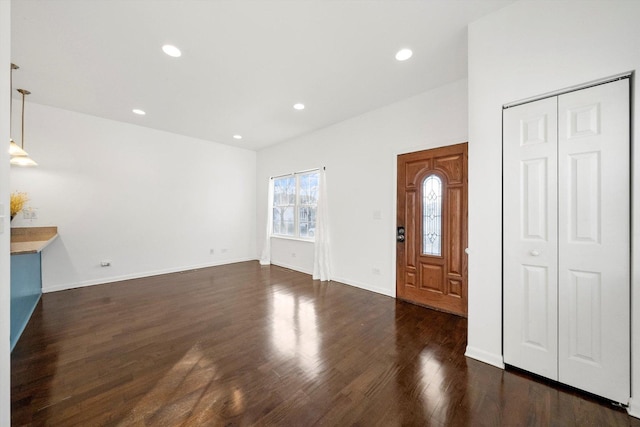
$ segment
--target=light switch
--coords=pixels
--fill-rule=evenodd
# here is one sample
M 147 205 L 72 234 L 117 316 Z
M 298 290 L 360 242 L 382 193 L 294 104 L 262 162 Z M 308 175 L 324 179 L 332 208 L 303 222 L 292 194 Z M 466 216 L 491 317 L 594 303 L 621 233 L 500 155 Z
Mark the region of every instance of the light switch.
M 5 206 L 2 204 L 0 204 L 0 234 L 3 234 L 4 232 L 5 212 L 4 214 Z

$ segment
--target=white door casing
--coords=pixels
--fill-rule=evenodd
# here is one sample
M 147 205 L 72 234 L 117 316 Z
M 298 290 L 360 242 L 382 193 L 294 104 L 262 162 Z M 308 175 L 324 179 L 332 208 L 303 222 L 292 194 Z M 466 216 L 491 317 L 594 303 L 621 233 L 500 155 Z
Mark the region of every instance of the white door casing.
M 510 108 L 504 111 L 503 260 L 504 276 L 504 359 L 506 363 L 619 402 L 627 402 L 630 394 L 630 316 L 629 309 L 630 264 L 629 79 L 609 83 Z

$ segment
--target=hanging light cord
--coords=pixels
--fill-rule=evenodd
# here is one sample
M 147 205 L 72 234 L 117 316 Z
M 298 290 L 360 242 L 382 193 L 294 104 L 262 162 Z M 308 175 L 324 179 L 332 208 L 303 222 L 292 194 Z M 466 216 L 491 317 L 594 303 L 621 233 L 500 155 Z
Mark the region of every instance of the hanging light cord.
M 20 69 L 18 68 L 20 67 L 15 64 L 11 63 L 10 82 L 10 141 L 12 137 L 12 122 L 11 118 L 12 112 L 12 98 L 11 93 L 13 89 L 12 81 L 13 71 L 13 70 Z
M 31 93 L 30 91 L 23 89 L 18 89 L 16 90 L 22 94 L 22 107 L 21 128 L 22 135 L 21 142 L 21 147 L 24 151 L 24 113 L 25 107 L 24 109 L 25 101 L 25 96 Z
M 24 111 L 25 95 L 26 94 L 22 93 L 22 104 L 21 123 L 21 147 L 24 151 Z

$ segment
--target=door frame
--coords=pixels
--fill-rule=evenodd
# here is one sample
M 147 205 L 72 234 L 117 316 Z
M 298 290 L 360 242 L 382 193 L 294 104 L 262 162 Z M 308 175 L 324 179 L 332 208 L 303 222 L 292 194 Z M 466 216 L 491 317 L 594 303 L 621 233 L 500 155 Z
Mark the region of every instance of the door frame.
M 434 145 L 419 145 L 406 148 L 393 152 L 391 159 L 394 182 L 391 194 L 391 203 L 393 207 L 389 220 L 390 234 L 393 246 L 393 254 L 391 258 L 390 270 L 393 281 L 392 291 L 388 295 L 398 300 L 397 287 L 397 262 L 396 235 L 398 207 L 397 203 L 398 183 L 398 156 L 411 153 L 428 150 L 443 148 L 466 143 L 467 145 L 467 169 L 469 164 L 469 140 L 466 138 L 462 140 L 458 139 L 453 139 L 445 140 L 441 143 Z M 466 306 L 468 315 L 469 300 L 468 299 L 468 258 L 469 250 L 468 246 L 469 242 L 469 222 L 468 222 L 470 207 L 469 202 L 469 186 L 467 181 L 467 226 L 466 230 L 467 238 L 467 246 L 464 251 L 467 261 L 467 299 Z M 467 179 L 468 181 L 468 168 L 467 170 Z M 425 307 L 435 310 L 435 308 Z

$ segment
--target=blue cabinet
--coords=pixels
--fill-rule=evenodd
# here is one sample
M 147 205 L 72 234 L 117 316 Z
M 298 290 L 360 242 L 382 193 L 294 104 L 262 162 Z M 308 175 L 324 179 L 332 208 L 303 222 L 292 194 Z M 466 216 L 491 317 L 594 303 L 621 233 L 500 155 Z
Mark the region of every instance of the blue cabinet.
M 10 340 L 11 350 L 13 350 L 20 336 L 24 330 L 41 296 L 42 283 L 41 268 L 41 252 L 33 253 L 11 255 L 11 269 L 10 332 Z

